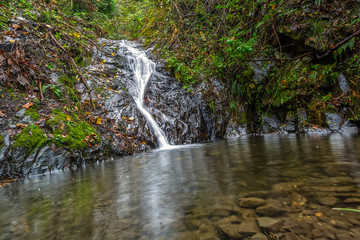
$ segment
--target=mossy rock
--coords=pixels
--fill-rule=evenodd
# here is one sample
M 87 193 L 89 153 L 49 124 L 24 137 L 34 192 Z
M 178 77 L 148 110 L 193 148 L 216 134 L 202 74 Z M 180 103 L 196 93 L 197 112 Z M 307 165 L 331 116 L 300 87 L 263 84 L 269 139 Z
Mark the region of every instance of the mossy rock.
M 54 136 L 51 141 L 56 144 L 56 146 L 60 147 L 65 146 L 73 150 L 77 150 L 86 148 L 90 146 L 96 146 L 100 141 L 99 135 L 91 125 L 84 121 L 80 120 L 76 114 L 66 114 L 58 110 L 55 110 L 52 117 L 46 122 L 46 124 L 52 132 Z
M 48 139 L 44 131 L 39 127 L 37 125 L 31 124 L 23 129 L 20 133 L 15 136 L 14 139 L 13 148 L 16 149 L 23 147 L 27 148 L 27 154 L 28 154 L 32 153 L 35 149 L 40 147 L 44 145 L 48 140 Z
M 27 109 L 25 113 L 26 116 L 30 116 L 31 119 L 35 121 L 38 121 L 40 119 L 40 115 L 37 113 L 37 109 L 34 107 Z

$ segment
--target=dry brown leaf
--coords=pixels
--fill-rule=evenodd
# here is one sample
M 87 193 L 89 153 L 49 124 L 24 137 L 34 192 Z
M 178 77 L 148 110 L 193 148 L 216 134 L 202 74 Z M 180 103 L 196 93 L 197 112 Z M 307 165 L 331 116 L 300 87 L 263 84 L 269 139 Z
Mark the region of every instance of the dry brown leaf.
M 28 109 L 35 104 L 31 103 L 33 102 L 30 102 L 26 103 L 26 104 L 21 107 L 27 109 Z

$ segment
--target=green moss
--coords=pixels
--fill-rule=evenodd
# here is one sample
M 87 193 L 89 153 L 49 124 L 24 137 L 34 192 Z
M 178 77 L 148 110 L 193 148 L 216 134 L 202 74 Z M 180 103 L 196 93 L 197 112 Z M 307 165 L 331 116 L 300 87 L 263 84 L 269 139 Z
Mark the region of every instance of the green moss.
M 37 113 L 37 109 L 34 107 L 27 109 L 25 113 L 25 115 L 30 116 L 31 119 L 35 121 L 38 121 L 40 119 L 40 115 Z
M 36 125 L 33 124 L 26 127 L 17 135 L 14 138 L 13 148 L 16 149 L 22 147 L 26 147 L 28 155 L 32 152 L 37 148 L 42 146 L 46 143 L 48 139 L 45 134 L 43 130 Z
M 93 145 L 99 143 L 100 139 L 94 128 L 91 125 L 84 121 L 80 120 L 76 114 L 68 115 L 58 110 L 55 110 L 52 117 L 45 123 L 49 126 L 53 133 L 54 137 L 52 140 L 58 147 L 65 146 L 71 149 L 83 149 L 87 147 L 91 144 Z
M 2 148 L 4 144 L 4 138 L 1 134 L 0 136 L 0 148 Z
M 74 78 L 74 76 L 72 77 L 68 77 L 68 76 L 64 74 L 62 75 L 58 78 L 58 80 L 59 82 L 67 86 L 74 86 L 72 85 L 77 83 L 75 76 Z

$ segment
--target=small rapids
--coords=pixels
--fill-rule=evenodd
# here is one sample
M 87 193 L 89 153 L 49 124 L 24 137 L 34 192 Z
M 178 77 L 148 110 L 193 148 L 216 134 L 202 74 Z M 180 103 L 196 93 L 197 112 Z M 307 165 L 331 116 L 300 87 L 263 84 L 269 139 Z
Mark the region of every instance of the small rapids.
M 150 113 L 146 109 L 144 106 L 144 97 L 146 88 L 150 78 L 152 74 L 155 70 L 156 64 L 147 57 L 145 52 L 134 47 L 130 45 L 130 43 L 125 41 L 121 41 L 120 46 L 127 49 L 130 54 L 127 55 L 130 64 L 130 68 L 134 73 L 134 79 L 137 84 L 137 92 L 132 95 L 136 104 L 138 109 L 145 118 L 150 125 L 154 135 L 156 136 L 158 143 L 160 149 L 168 149 L 172 147 L 168 142 L 166 137 L 164 133 Z

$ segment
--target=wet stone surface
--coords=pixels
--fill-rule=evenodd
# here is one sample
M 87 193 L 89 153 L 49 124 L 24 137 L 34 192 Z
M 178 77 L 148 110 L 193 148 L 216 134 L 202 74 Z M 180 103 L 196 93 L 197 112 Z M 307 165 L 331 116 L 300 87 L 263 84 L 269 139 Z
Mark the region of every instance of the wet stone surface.
M 134 150 L 138 152 L 154 148 L 156 145 L 156 139 L 152 136 L 152 132 L 147 121 L 138 110 L 133 96 L 137 96 L 138 86 L 134 78 L 134 73 L 130 66 L 133 60 L 131 54 L 124 45 L 124 41 L 113 41 L 102 39 L 101 43 L 103 46 L 104 52 L 97 51 L 94 56 L 94 64 L 88 68 L 89 72 L 98 81 L 92 81 L 91 84 L 96 84 L 100 83 L 104 97 L 98 101 L 102 104 L 107 113 L 105 116 L 112 125 L 106 126 L 116 131 L 111 137 L 118 139 L 116 132 L 123 132 L 128 136 L 133 136 L 139 139 L 139 143 L 146 143 L 144 144 L 136 144 L 143 147 Z M 173 78 L 169 77 L 169 73 L 161 67 L 157 67 L 151 76 L 147 85 L 144 98 L 144 103 L 145 107 L 151 114 L 164 132 L 170 144 L 176 145 L 207 141 L 210 139 L 212 123 L 202 102 L 200 94 L 190 93 L 183 89 L 182 84 Z M 124 145 L 124 139 L 119 139 L 113 148 L 116 151 L 121 151 L 115 149 L 123 149 L 125 153 L 129 147 Z M 135 48 L 140 46 L 135 43 L 126 42 L 126 44 Z

